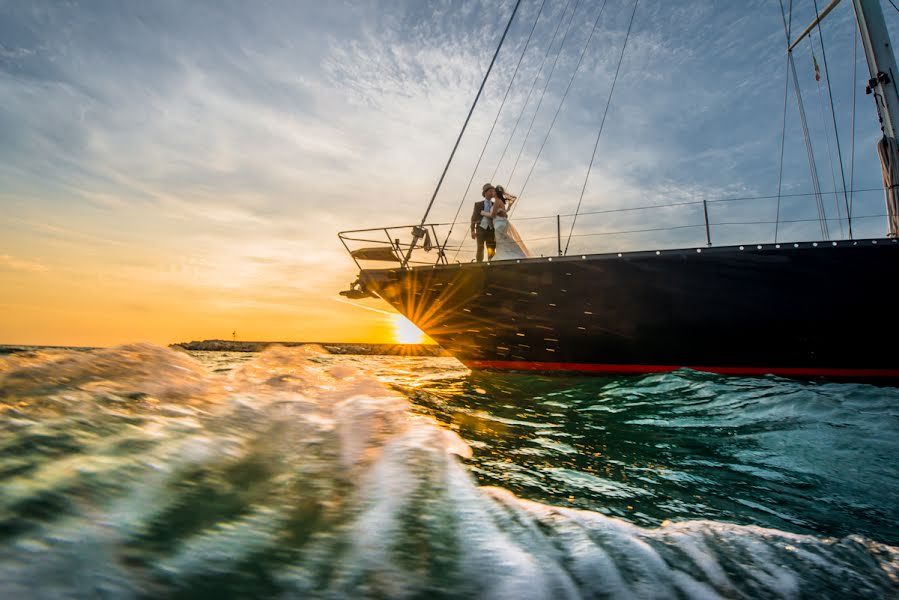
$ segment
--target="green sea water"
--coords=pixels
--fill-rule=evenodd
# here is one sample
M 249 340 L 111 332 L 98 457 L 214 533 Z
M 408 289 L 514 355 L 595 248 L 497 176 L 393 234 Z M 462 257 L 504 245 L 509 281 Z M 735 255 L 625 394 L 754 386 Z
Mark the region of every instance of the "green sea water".
M 469 371 L 452 358 L 332 355 L 309 348 L 272 348 L 262 353 L 178 352 L 145 344 L 91 351 L 37 349 L 0 356 L 0 541 L 0 597 L 86 598 L 405 598 L 434 597 L 549 598 L 899 598 L 899 466 L 899 388 L 714 375 L 685 370 L 661 375 L 618 377 L 554 377 Z

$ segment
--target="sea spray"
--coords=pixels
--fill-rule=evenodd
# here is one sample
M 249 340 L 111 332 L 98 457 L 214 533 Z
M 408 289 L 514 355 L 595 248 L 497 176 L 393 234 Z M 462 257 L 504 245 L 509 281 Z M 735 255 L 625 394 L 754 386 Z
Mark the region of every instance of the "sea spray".
M 648 529 L 602 514 L 522 500 L 501 487 L 479 487 L 463 460 L 472 451 L 456 434 L 426 416 L 414 416 L 406 397 L 384 386 L 370 373 L 341 362 L 323 361 L 317 349 L 272 347 L 228 372 L 211 372 L 187 354 L 148 345 L 134 345 L 91 352 L 37 352 L 0 358 L 0 400 L 4 415 L 0 430 L 0 596 L 42 598 L 231 597 L 235 598 L 480 597 L 506 598 L 655 597 L 791 598 L 798 597 L 875 598 L 899 594 L 899 551 L 860 536 L 827 538 L 698 519 Z

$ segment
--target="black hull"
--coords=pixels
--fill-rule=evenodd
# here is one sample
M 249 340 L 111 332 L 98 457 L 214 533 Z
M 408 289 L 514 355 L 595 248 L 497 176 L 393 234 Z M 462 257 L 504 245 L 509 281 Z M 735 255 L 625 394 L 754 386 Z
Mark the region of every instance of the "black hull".
M 624 373 L 664 372 L 683 367 L 720 373 L 759 374 L 853 379 L 899 379 L 899 357 L 893 347 L 899 338 L 896 310 L 899 288 L 899 243 L 893 239 L 885 239 L 682 250 L 534 259 L 403 269 L 362 270 L 360 283 L 392 305 L 449 352 L 471 368 Z

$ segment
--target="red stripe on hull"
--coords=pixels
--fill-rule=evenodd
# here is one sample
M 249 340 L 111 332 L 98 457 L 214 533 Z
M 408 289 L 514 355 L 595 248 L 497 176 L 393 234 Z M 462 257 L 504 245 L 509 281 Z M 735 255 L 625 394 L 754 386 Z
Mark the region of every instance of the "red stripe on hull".
M 773 374 L 789 377 L 803 377 L 893 379 L 899 379 L 899 369 L 848 369 L 792 367 L 747 367 L 654 365 L 634 364 L 603 364 L 581 363 L 542 362 L 474 360 L 462 361 L 469 369 L 519 370 L 524 371 L 560 371 L 615 374 L 642 374 L 671 372 L 681 368 L 688 368 L 693 370 L 725 375 L 745 375 L 749 376 Z

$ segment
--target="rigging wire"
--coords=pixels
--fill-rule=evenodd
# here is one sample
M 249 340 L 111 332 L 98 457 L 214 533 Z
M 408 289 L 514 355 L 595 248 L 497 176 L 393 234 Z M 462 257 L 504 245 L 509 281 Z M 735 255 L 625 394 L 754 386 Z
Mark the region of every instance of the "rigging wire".
M 844 167 L 841 152 L 832 91 L 820 21 L 817 25 L 827 80 L 828 92 L 840 166 L 843 183 L 842 193 L 844 197 L 849 225 L 849 235 L 852 240 L 851 215 L 851 200 L 850 191 L 854 181 L 855 135 L 855 97 L 853 93 L 852 140 L 852 157 L 850 179 L 850 185 L 846 186 Z M 818 178 L 806 116 L 798 83 L 798 77 L 792 53 L 788 51 L 788 69 L 792 72 L 807 149 L 810 169 L 812 173 L 812 182 L 815 190 L 814 194 L 818 205 L 819 219 L 822 225 L 822 233 L 825 239 L 829 239 L 829 233 L 827 229 L 826 222 L 834 219 L 826 219 L 823 203 L 823 196 Z M 638 6 L 639 0 L 635 0 L 630 22 L 616 69 L 609 95 L 596 140 L 585 180 L 574 216 L 564 254 L 567 254 L 568 249 L 577 217 L 580 213 L 580 208 L 587 184 L 594 164 L 598 146 L 607 116 L 631 30 L 636 10 Z M 548 130 L 519 194 L 519 198 L 522 196 L 550 135 L 560 111 L 566 99 L 587 50 L 606 6 L 608 0 L 604 0 L 574 70 Z M 456 151 L 476 105 L 483 91 L 484 87 L 521 2 L 518 0 L 513 10 L 508 23 L 476 97 L 467 117 L 441 177 L 422 220 L 423 225 L 431 208 Z M 494 130 L 520 66 L 525 53 L 528 48 L 535 28 L 544 8 L 545 0 L 541 7 L 513 74 L 499 110 L 481 153 L 465 193 L 456 214 L 457 218 L 464 201 L 464 197 L 469 191 L 472 182 Z M 783 170 L 786 118 L 786 108 L 789 85 L 789 73 L 785 82 L 784 105 L 784 121 L 782 133 L 782 139 L 777 200 L 778 200 L 776 226 L 779 221 L 780 201 L 783 196 L 782 192 Z M 569 0 L 562 12 L 554 34 L 540 67 L 536 74 L 527 98 L 516 121 L 516 130 L 533 91 L 537 79 L 542 71 L 555 38 L 571 0 Z M 561 54 L 578 6 L 576 3 L 557 54 L 543 90 L 537 109 L 531 122 L 532 127 L 547 87 L 551 80 L 553 72 Z M 512 133 L 494 172 L 496 174 L 514 135 L 515 129 Z M 525 140 L 509 180 L 514 176 L 514 172 L 527 141 L 527 134 Z M 784 23 L 788 45 L 790 41 L 790 27 L 786 22 L 785 16 Z M 856 31 L 855 52 L 857 58 L 857 42 L 858 34 Z M 446 247 L 450 234 L 448 234 L 442 248 Z M 814 0 L 816 15 L 818 14 L 818 5 Z M 831 158 L 832 177 L 835 177 L 833 170 L 833 162 Z M 792 0 L 790 6 L 790 21 L 792 16 Z M 781 8 L 783 18 L 783 0 L 780 0 Z M 858 68 L 855 60 L 853 65 L 854 71 Z M 775 228 L 775 242 L 778 235 L 777 228 Z M 840 213 L 839 203 L 837 203 L 837 212 Z M 834 189 L 837 186 L 834 178 Z M 835 189 L 833 194 L 840 193 Z M 896 8 L 895 4 L 890 0 L 891 4 Z M 828 137 L 828 150 L 830 141 Z M 530 134 L 531 128 L 527 129 Z M 840 224 L 842 231 L 842 220 Z
M 677 230 L 705 228 L 705 222 L 701 223 L 663 227 L 608 231 L 574 234 L 576 238 L 596 237 L 633 234 L 638 233 L 679 231 Z M 709 223 L 713 226 L 737 226 L 770 225 L 775 223 L 772 221 L 723 221 Z M 525 239 L 527 243 L 541 242 L 558 239 L 555 235 Z M 883 214 L 862 215 L 858 219 L 882 219 L 888 215 Z M 806 223 L 816 219 L 792 219 L 784 221 L 786 223 Z M 651 250 L 643 250 L 643 252 L 651 252 Z M 832 242 L 835 246 L 837 242 Z
M 574 234 L 573 237 L 579 238 L 634 234 L 637 233 L 660 232 L 677 231 L 677 230 L 702 228 L 706 227 L 705 222 L 701 223 L 682 225 L 674 225 L 666 227 L 660 227 L 625 230 L 608 231 Z M 774 221 L 722 221 L 718 222 L 712 222 L 708 225 L 715 226 L 736 226 L 769 225 L 774 224 Z M 558 238 L 554 235 L 535 238 L 528 238 L 525 242 L 536 242 L 550 240 L 555 240 Z M 882 219 L 888 215 L 884 214 L 876 214 L 860 216 L 859 219 Z M 785 223 L 806 223 L 816 219 L 791 219 L 783 221 Z M 837 220 L 830 217 L 829 221 Z M 831 242 L 835 244 L 838 242 Z
M 789 84 L 789 56 L 786 64 L 783 111 L 781 144 L 777 200 L 775 225 L 774 242 L 777 243 L 778 237 L 780 214 L 780 208 L 783 177 L 783 170 L 785 150 L 785 142 L 787 107 Z
M 575 212 L 575 217 L 573 218 L 571 226 L 563 255 L 567 255 L 568 248 L 581 204 L 586 188 L 595 158 L 599 143 L 615 88 L 632 27 L 639 0 L 635 0 L 634 6 L 625 38 L 616 68 L 606 105 L 600 125 L 590 162 Z
M 695 205 L 730 202 L 757 200 L 769 200 L 781 198 L 794 198 L 814 196 L 814 192 L 807 193 L 779 194 L 759 196 L 747 196 L 716 198 L 709 198 L 688 201 L 620 208 L 580 212 L 582 216 L 593 215 L 666 208 L 674 208 Z M 548 215 L 518 218 L 517 221 L 563 218 L 575 217 L 575 213 Z M 864 188 L 853 191 L 858 193 L 882 191 L 882 188 Z M 840 192 L 826 192 L 825 195 L 838 194 Z
M 547 0 L 543 0 L 518 61 L 509 82 L 501 103 L 472 173 L 461 199 L 453 220 L 454 225 L 457 220 L 478 169 L 503 109 L 525 54 L 528 48 L 535 29 Z M 445 247 L 453 230 L 453 226 L 449 230 L 441 248 Z M 442 252 L 437 255 L 442 256 Z
M 853 203 L 854 173 L 855 157 L 856 127 L 856 99 L 857 95 L 855 88 L 857 77 L 857 68 L 858 62 L 857 55 L 859 36 L 859 32 L 858 27 L 854 27 L 854 33 L 853 72 L 850 86 L 852 95 L 851 146 L 850 173 L 850 187 L 849 196 L 848 217 L 850 225 L 850 236 L 851 234 L 851 219 Z
M 486 72 L 476 96 L 453 148 L 430 201 L 421 221 L 419 227 L 423 227 L 429 213 L 432 207 L 440 188 L 471 117 L 478 102 L 497 57 L 502 47 L 515 16 L 521 3 L 521 0 L 517 0 L 505 29 L 499 43 Z
M 799 81 L 794 59 L 792 53 L 790 55 L 790 62 L 795 89 L 799 103 L 799 110 L 806 147 L 815 199 L 821 228 L 822 237 L 829 240 L 829 234 L 826 225 L 826 218 L 820 185 L 820 180 L 818 174 L 805 111 L 801 98 L 801 93 L 799 90 Z
M 824 239 L 828 239 L 828 232 L 825 226 L 825 214 L 819 178 L 811 140 L 810 132 L 808 128 L 807 118 L 799 89 L 799 81 L 794 59 L 792 53 L 790 55 L 790 63 L 793 81 L 799 104 L 799 112 L 807 154 L 817 211 L 821 225 L 821 232 Z
M 574 17 L 581 0 L 576 0 L 575 5 L 570 18 L 554 61 L 547 78 L 536 108 L 521 146 L 508 179 L 511 182 L 528 140 L 537 116 L 538 115 L 548 88 L 557 65 L 566 41 L 570 32 Z M 517 202 L 512 209 L 517 206 Z
M 832 88 L 822 31 L 821 25 L 819 20 L 817 26 L 822 54 L 822 59 L 824 66 L 833 124 L 835 137 L 835 141 L 840 168 L 844 199 L 846 207 L 848 213 L 849 204 L 846 189 L 847 189 L 840 142 L 833 97 Z M 848 222 L 849 234 L 849 238 L 852 239 L 851 218 Z M 816 18 L 818 14 L 817 0 L 813 0 L 816 12 Z M 840 222 L 841 232 L 842 234 L 842 222 Z M 839 203 L 837 206 L 839 216 Z
M 835 166 L 833 158 L 833 152 L 828 129 L 824 113 L 824 102 L 821 93 L 821 87 L 819 83 L 816 87 L 818 102 L 818 109 L 819 115 L 822 125 L 822 129 L 825 133 L 826 146 L 828 159 L 830 167 L 832 179 L 832 185 L 834 190 L 838 189 L 835 177 Z M 840 227 L 840 237 L 843 237 L 842 224 L 842 214 L 840 210 L 838 198 L 835 198 L 835 205 L 839 219 Z M 813 43 L 811 34 L 809 39 L 810 47 Z M 813 61 L 814 59 L 814 51 L 812 50 Z
M 780 214 L 780 208 L 783 177 L 783 167 L 785 151 L 785 141 L 788 93 L 789 87 L 789 71 L 790 57 L 788 48 L 788 54 L 786 64 L 784 103 L 782 122 L 782 132 L 778 188 L 778 193 L 776 210 L 774 242 L 777 243 L 779 230 Z M 791 34 L 792 12 L 792 0 L 790 0 L 789 7 L 789 20 L 784 19 L 787 41 L 787 45 L 789 46 Z M 781 1 L 781 8 L 783 12 L 783 5 Z
M 511 133 L 507 141 L 495 168 L 490 178 L 490 181 L 495 180 L 498 171 L 504 159 L 520 123 L 522 117 L 527 107 L 540 75 L 542 73 L 551 50 L 554 44 L 568 8 L 571 4 L 571 0 L 568 1 L 560 14 L 559 20 L 547 48 L 540 66 L 535 73 L 531 86 L 514 125 Z
M 583 48 L 577 63 L 564 93 L 537 154 L 525 181 L 519 192 L 518 197 L 519 203 L 522 196 L 549 137 L 562 107 L 567 97 L 573 82 L 588 48 L 599 21 L 607 4 L 607 0 L 604 0 L 595 20 L 592 28 Z
M 820 184 L 818 176 L 803 102 L 793 53 L 789 49 L 790 44 L 792 9 L 792 1 L 790 5 L 790 23 L 788 23 L 784 7 L 783 0 L 779 0 L 786 39 L 787 51 L 797 102 L 809 166 L 812 184 L 823 237 L 829 239 L 824 220 L 825 216 L 821 196 Z

